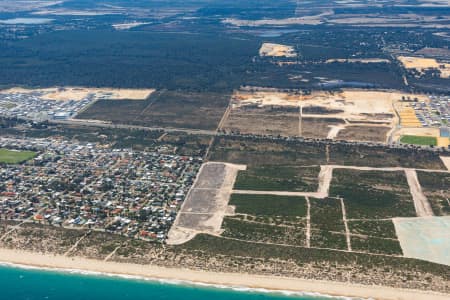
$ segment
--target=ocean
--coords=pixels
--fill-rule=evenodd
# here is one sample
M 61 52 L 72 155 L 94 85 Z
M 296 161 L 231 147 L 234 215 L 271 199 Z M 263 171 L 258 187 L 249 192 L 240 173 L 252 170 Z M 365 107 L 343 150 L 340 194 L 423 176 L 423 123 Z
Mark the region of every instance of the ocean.
M 85 274 L 78 272 L 45 270 L 12 266 L 0 266 L 0 300 L 7 300 L 99 300 L 103 299 L 114 300 L 223 300 L 325 300 L 346 299 L 342 297 L 332 297 L 313 295 L 275 292 L 253 289 L 218 287 L 203 285 L 155 280 L 148 280 L 96 274 Z

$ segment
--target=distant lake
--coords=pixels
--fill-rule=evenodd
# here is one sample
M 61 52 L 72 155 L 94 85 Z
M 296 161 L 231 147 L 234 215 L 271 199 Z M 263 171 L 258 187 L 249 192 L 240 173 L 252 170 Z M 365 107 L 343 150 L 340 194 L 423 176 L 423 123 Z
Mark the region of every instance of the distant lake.
M 279 37 L 285 34 L 291 33 L 298 32 L 298 30 L 288 29 L 270 29 L 272 30 L 268 30 L 260 31 L 256 32 L 255 34 L 260 37 L 264 37 L 268 38 L 271 37 Z
M 14 18 L 12 19 L 0 20 L 0 24 L 11 25 L 17 25 L 21 24 L 28 25 L 34 25 L 45 24 L 49 23 L 53 21 L 53 19 L 43 18 Z

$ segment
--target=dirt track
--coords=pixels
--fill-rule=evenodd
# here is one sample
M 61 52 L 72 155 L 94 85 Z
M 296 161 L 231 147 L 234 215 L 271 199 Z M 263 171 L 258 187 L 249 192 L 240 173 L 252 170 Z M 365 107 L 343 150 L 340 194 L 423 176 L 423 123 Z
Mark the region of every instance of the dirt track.
M 414 204 L 416 211 L 418 217 L 425 217 L 434 215 L 430 205 L 427 199 L 423 193 L 420 184 L 418 180 L 416 171 L 411 169 L 405 169 L 405 173 L 413 200 L 414 200 Z

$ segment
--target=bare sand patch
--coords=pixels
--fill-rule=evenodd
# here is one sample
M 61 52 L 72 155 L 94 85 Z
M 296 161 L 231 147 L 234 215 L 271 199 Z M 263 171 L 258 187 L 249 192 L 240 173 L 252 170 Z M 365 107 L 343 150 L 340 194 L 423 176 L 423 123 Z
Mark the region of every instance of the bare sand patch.
M 263 43 L 259 51 L 259 55 L 262 57 L 296 57 L 297 55 L 293 46 L 284 45 L 280 44 L 268 43 Z
M 69 87 L 60 87 L 37 89 L 27 89 L 18 87 L 0 91 L 1 94 L 19 94 L 40 93 L 43 100 L 52 100 L 65 101 L 72 100 L 79 101 L 91 96 L 95 99 L 117 100 L 121 99 L 134 100 L 145 100 L 156 90 L 152 89 L 126 89 L 104 88 Z
M 393 218 L 395 228 L 405 257 L 421 259 L 450 266 L 450 257 L 448 254 L 450 250 L 450 217 L 444 217 L 405 218 Z
M 175 221 L 168 234 L 168 238 L 167 243 L 173 245 L 182 244 L 192 239 L 199 233 L 206 233 L 216 235 L 221 233 L 221 227 L 224 216 L 229 210 L 228 203 L 237 174 L 239 170 L 245 170 L 247 166 L 216 162 L 209 162 L 204 164 L 201 168 L 194 184 L 189 192 Z
M 426 127 L 419 128 L 409 127 L 405 127 L 400 129 L 395 132 L 394 133 L 392 137 L 394 141 L 399 141 L 401 137 L 401 136 L 408 135 L 420 136 L 439 137 L 440 134 L 439 129 L 440 128 L 424 128 Z
M 447 170 L 449 170 L 450 172 L 450 156 L 440 156 L 441 159 L 445 166 L 446 166 Z

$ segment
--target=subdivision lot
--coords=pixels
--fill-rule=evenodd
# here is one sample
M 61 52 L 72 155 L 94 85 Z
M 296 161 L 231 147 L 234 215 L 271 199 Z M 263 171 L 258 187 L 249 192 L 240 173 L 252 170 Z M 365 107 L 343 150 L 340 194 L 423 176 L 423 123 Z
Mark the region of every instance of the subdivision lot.
M 234 214 L 245 214 L 257 216 L 277 217 L 280 216 L 284 218 L 291 217 L 305 217 L 307 208 L 305 197 L 293 197 L 285 196 L 263 195 L 239 194 L 232 194 L 230 199 L 229 204 L 235 206 Z
M 301 130 L 301 136 L 311 138 L 327 138 L 332 127 L 341 126 L 345 124 L 344 120 L 335 118 L 330 118 L 302 117 Z
M 135 125 L 153 127 L 165 127 L 214 130 L 216 129 L 225 111 L 228 104 L 230 95 L 226 93 L 213 93 L 207 92 L 203 93 L 171 91 L 164 90 L 153 93 L 146 101 L 117 100 L 113 102 L 105 100 L 98 101 L 77 117 L 81 119 L 89 119 L 106 121 L 110 121 L 114 123 Z
M 409 218 L 398 218 L 394 219 L 394 222 L 402 250 L 406 257 L 416 258 L 447 265 L 450 265 L 450 257 L 448 254 L 448 249 L 450 249 L 450 216 L 444 217 Z
M 382 146 L 372 146 L 344 144 L 331 144 L 327 146 L 324 143 L 264 138 L 257 138 L 231 137 L 221 136 L 216 138 L 211 151 L 210 159 L 216 161 L 221 161 L 248 165 L 249 170 L 252 166 L 273 165 L 284 165 L 305 166 L 330 164 L 337 165 L 379 167 L 404 167 L 411 168 L 445 170 L 446 168 L 437 152 L 417 149 L 402 149 L 390 148 Z
M 387 137 L 387 133 L 392 129 L 386 126 L 347 126 L 338 132 L 336 139 L 339 140 L 346 140 L 361 141 L 382 142 L 382 143 L 386 142 Z
M 241 137 L 225 137 L 217 137 L 213 146 L 210 159 L 216 161 L 222 161 L 240 164 L 246 164 L 250 170 L 253 166 L 261 166 L 270 165 L 274 166 L 283 165 L 306 166 L 324 164 L 326 163 L 326 146 L 318 143 L 298 143 L 291 141 L 267 139 L 248 139 Z
M 175 221 L 168 234 L 168 244 L 181 244 L 191 239 L 199 232 L 204 232 L 216 234 L 220 232 L 220 228 L 223 219 L 227 211 L 228 203 L 237 172 L 241 169 L 245 169 L 245 166 L 235 165 L 216 162 L 209 162 L 202 166 L 195 182 L 188 194 Z
M 338 232 L 345 232 L 341 205 L 339 200 L 334 198 L 316 199 L 312 198 L 310 199 L 311 207 L 311 230 L 322 230 Z
M 241 190 L 284 191 L 295 191 L 312 192 L 317 190 L 318 184 L 317 178 L 320 170 L 320 167 L 299 167 L 278 165 L 280 166 L 262 165 L 264 166 L 250 167 L 247 170 L 239 172 L 233 189 Z
M 402 255 L 402 250 L 400 246 L 400 242 L 396 239 L 387 239 L 374 237 L 360 236 L 351 236 L 351 241 L 352 249 L 355 251 L 371 253 L 379 254 L 398 255 Z
M 333 178 L 330 189 L 330 195 L 343 198 L 345 202 L 348 219 L 382 219 L 396 217 L 412 217 L 416 216 L 416 212 L 407 181 L 404 172 L 363 171 L 355 170 L 335 169 L 333 172 Z
M 221 236 L 239 239 L 241 240 L 252 241 L 263 243 L 267 243 L 288 245 L 301 246 L 305 246 L 306 241 L 305 226 L 283 226 L 238 220 L 227 217 L 222 224 L 223 232 Z
M 440 159 L 439 154 L 433 151 L 400 149 L 390 148 L 381 146 L 377 147 L 369 147 L 362 145 L 333 144 L 329 146 L 330 159 L 329 162 L 336 165 L 360 166 L 377 167 L 402 167 L 424 169 L 436 169 L 446 170 L 445 166 Z
M 394 225 L 392 220 L 349 220 L 348 223 L 350 233 L 357 235 L 363 235 L 384 238 L 396 239 L 397 237 Z
M 282 110 L 280 111 L 257 108 L 234 108 L 231 112 L 224 125 L 222 128 L 225 132 L 232 132 L 246 134 L 271 135 L 274 136 L 299 136 L 299 118 L 298 111 L 296 112 Z
M 434 215 L 439 216 L 443 216 L 450 215 L 450 174 L 446 173 L 442 173 L 424 172 L 418 171 L 417 174 L 423 192 L 431 206 Z
M 216 129 L 228 105 L 229 101 L 231 95 L 226 93 L 202 93 L 171 91 L 163 91 L 154 95 L 152 106 L 142 112 L 140 119 L 136 122 L 150 126 L 183 128 L 204 129 L 212 130 Z

